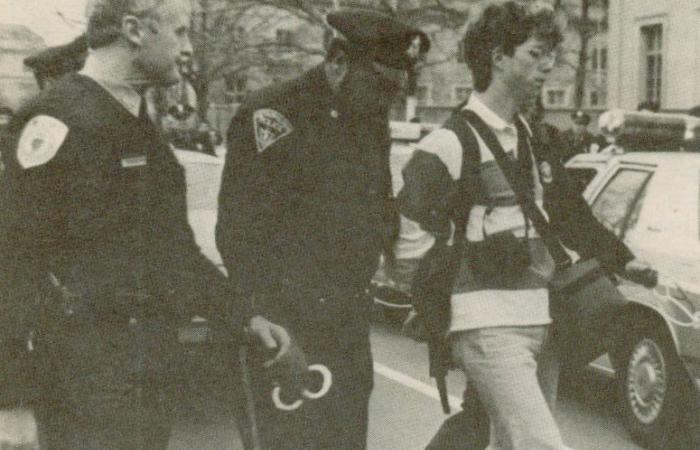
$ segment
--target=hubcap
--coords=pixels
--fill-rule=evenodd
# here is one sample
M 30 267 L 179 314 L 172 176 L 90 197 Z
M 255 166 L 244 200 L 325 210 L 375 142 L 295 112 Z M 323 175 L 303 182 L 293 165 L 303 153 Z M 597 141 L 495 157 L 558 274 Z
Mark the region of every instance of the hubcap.
M 630 356 L 627 380 L 627 399 L 634 414 L 641 423 L 650 424 L 657 419 L 662 409 L 667 389 L 667 378 L 666 367 L 662 351 L 658 344 L 651 339 L 645 338 L 637 343 Z

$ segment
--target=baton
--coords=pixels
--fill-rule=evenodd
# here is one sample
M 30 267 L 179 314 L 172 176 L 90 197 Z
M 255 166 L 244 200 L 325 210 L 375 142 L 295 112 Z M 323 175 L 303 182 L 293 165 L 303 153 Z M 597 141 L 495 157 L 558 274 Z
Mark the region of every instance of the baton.
M 257 417 L 255 407 L 255 401 L 248 362 L 248 344 L 242 343 L 239 347 L 239 365 L 241 372 L 241 379 L 245 400 L 246 413 L 249 423 L 250 431 L 250 435 L 252 446 L 249 450 L 262 450 L 260 436 L 257 421 Z

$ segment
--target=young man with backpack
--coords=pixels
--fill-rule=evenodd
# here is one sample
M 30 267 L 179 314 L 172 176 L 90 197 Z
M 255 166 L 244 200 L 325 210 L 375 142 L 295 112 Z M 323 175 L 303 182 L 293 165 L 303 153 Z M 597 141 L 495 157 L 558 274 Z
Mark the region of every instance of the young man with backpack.
M 423 138 L 403 172 L 404 186 L 397 198 L 401 214 L 418 225 L 428 237 L 423 262 L 415 276 L 413 290 L 417 308 L 433 341 L 446 334 L 453 360 L 462 368 L 490 419 L 490 449 L 566 449 L 552 412 L 557 388 L 558 370 L 557 355 L 549 335 L 550 316 L 548 285 L 558 266 L 518 200 L 523 185 L 563 244 L 585 259 L 595 256 L 606 270 L 620 273 L 645 268 L 615 236 L 596 221 L 584 200 L 573 192 L 556 154 L 550 155 L 533 140 L 532 131 L 520 113 L 539 92 L 555 61 L 555 51 L 563 36 L 551 8 L 537 3 L 526 7 L 512 1 L 488 4 L 469 26 L 464 39 L 465 57 L 473 78 L 474 92 L 440 129 Z M 508 158 L 515 174 L 527 182 L 512 188 L 508 174 L 501 169 Z M 474 417 L 475 403 L 463 415 Z M 446 301 L 440 302 L 437 294 L 447 291 Z M 477 438 L 465 430 L 464 440 Z M 470 443 L 462 441 L 459 448 L 469 448 Z

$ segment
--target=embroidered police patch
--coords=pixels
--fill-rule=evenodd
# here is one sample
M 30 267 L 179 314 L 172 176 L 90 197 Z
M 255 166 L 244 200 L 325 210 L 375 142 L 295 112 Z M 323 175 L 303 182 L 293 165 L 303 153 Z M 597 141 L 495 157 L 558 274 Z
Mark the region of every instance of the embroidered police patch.
M 51 160 L 55 156 L 63 142 L 68 132 L 68 127 L 61 121 L 53 117 L 45 115 L 38 115 L 30 120 L 25 126 L 20 137 L 17 148 L 17 159 L 20 165 L 26 169 L 44 164 Z
M 286 136 L 292 132 L 293 128 L 289 120 L 280 113 L 272 109 L 261 109 L 256 111 L 253 116 L 254 127 L 257 150 L 260 154 L 271 145 L 280 139 Z

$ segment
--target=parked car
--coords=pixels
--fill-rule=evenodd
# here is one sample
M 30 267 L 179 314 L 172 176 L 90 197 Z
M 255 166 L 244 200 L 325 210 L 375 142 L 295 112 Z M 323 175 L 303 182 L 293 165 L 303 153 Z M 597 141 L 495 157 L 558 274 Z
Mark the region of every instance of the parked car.
M 634 440 L 647 448 L 672 448 L 674 435 L 688 435 L 684 448 L 700 448 L 700 155 L 697 144 L 699 121 L 684 117 L 662 115 L 647 116 L 631 113 L 616 121 L 610 132 L 622 137 L 618 143 L 596 154 L 577 155 L 566 163 L 567 169 L 578 183 L 595 216 L 626 243 L 638 257 L 660 272 L 659 284 L 654 290 L 621 280 L 620 290 L 629 301 L 627 311 L 618 327 L 617 344 L 611 354 L 598 359 L 590 366 L 615 377 L 619 388 L 624 422 Z M 411 301 L 405 281 L 392 279 L 389 271 L 380 268 L 373 284 L 372 295 L 386 308 L 407 308 Z M 396 192 L 401 188 L 401 170 L 413 151 L 411 141 L 396 143 L 392 151 L 392 170 Z M 642 148 L 649 148 L 649 142 L 657 143 L 655 152 L 638 152 Z
M 673 433 L 678 433 L 688 412 L 700 408 L 700 370 L 700 153 L 673 153 L 645 152 L 612 156 L 586 189 L 584 195 L 597 218 L 624 241 L 638 257 L 647 262 L 661 274 L 658 288 L 651 290 L 629 283 L 622 282 L 619 288 L 630 302 L 619 329 L 618 345 L 608 359 L 600 359 L 593 364 L 600 369 L 614 370 L 623 402 L 622 414 L 627 428 L 637 442 L 650 448 L 664 448 Z M 573 170 L 581 170 L 585 158 L 575 158 L 566 165 Z M 700 416 L 688 422 L 698 427 Z

